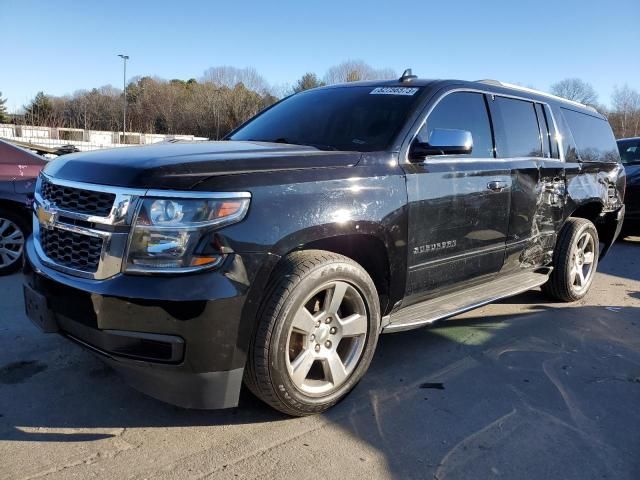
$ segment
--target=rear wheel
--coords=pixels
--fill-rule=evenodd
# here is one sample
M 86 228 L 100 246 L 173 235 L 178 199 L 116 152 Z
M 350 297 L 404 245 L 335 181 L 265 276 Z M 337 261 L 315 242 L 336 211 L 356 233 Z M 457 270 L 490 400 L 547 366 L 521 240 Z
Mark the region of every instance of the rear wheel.
M 25 240 L 28 234 L 25 220 L 19 216 L 3 208 L 0 208 L 0 275 L 5 275 L 20 270 L 22 257 L 24 250 Z
M 586 295 L 593 281 L 597 267 L 599 255 L 599 241 L 597 231 L 593 223 L 588 220 L 580 218 L 569 218 L 560 233 L 554 254 L 554 268 L 547 283 L 543 285 L 543 291 L 554 299 L 569 302 L 579 300 Z
M 260 398 L 273 407 L 290 415 L 301 416 L 322 412 L 338 402 L 356 385 L 368 368 L 376 346 L 380 321 L 379 302 L 375 287 L 369 275 L 356 263 L 344 256 L 319 250 L 312 250 L 294 253 L 285 258 L 274 275 L 262 313 L 246 371 L 246 385 Z

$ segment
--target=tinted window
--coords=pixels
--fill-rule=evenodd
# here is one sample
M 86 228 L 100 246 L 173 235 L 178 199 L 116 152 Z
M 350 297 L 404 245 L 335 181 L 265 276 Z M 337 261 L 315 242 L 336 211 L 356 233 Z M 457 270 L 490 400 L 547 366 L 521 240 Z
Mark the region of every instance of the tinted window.
M 580 160 L 586 162 L 595 162 L 599 161 L 610 162 L 620 161 L 617 147 L 613 133 L 607 121 L 597 117 L 567 109 L 561 108 L 562 112 L 572 133 L 575 142 Z
M 543 147 L 543 154 L 546 158 L 551 156 L 550 143 L 550 134 L 548 129 L 548 125 L 544 116 L 543 109 L 541 104 L 535 104 L 535 108 L 538 124 L 541 132 L 541 136 Z
M 576 144 L 573 135 L 563 114 L 559 107 L 554 107 L 552 110 L 555 119 L 558 124 L 559 134 L 564 151 L 564 160 L 567 162 L 575 162 L 579 160 L 578 157 Z
M 526 157 L 542 157 L 542 143 L 534 106 L 532 102 L 496 96 L 493 102 L 492 111 L 496 137 L 497 156 L 503 158 Z
M 472 133 L 473 147 L 470 157 L 484 158 L 493 157 L 493 144 L 488 114 L 483 94 L 475 93 L 460 92 L 447 95 L 439 102 L 429 116 L 425 125 L 417 135 L 420 142 L 427 143 L 434 128 L 466 130 Z
M 310 91 L 291 96 L 255 118 L 230 136 L 230 140 L 246 140 L 275 142 L 308 145 L 329 149 L 364 151 L 386 150 L 404 124 L 417 103 L 421 88 L 417 87 L 385 88 L 351 86 Z
M 550 108 L 548 105 L 543 105 L 544 116 L 546 120 L 548 131 L 550 145 L 551 151 L 551 156 L 554 158 L 559 158 L 558 137 Z
M 640 139 L 635 140 L 626 140 L 618 141 L 618 145 L 619 151 L 621 158 L 623 164 L 636 164 L 640 163 Z

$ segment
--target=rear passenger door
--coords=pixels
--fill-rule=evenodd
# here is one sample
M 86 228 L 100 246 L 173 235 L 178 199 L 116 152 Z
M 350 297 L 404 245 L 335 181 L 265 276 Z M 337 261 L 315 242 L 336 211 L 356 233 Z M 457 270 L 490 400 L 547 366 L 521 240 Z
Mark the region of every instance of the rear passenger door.
M 518 270 L 538 267 L 549 261 L 555 240 L 556 225 L 561 219 L 564 194 L 564 172 L 563 163 L 556 158 L 552 158 L 550 131 L 547 123 L 544 105 L 530 100 L 499 95 L 491 95 L 490 106 L 495 132 L 497 158 L 509 163 L 511 168 L 512 184 L 508 234 L 506 241 L 506 254 L 503 272 L 517 272 Z M 555 155 L 559 152 L 556 146 Z
M 486 96 L 482 93 L 466 91 L 454 91 L 439 98 L 434 106 L 427 107 L 428 114 L 425 123 L 418 131 L 417 138 L 421 143 L 427 143 L 434 129 L 453 129 L 470 131 L 473 138 L 472 154 L 430 156 L 421 161 L 412 161 L 405 164 L 409 205 L 408 266 L 407 291 L 404 306 L 418 302 L 446 289 L 456 289 L 499 272 L 503 264 L 509 216 L 511 181 L 509 164 L 495 159 L 492 130 L 488 112 Z

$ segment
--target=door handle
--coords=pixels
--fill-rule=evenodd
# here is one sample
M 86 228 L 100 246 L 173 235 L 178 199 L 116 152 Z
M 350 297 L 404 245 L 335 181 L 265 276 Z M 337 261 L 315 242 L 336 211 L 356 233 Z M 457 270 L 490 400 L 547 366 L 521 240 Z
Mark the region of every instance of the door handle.
M 487 188 L 495 192 L 500 192 L 508 186 L 507 182 L 503 181 L 492 181 L 487 184 Z

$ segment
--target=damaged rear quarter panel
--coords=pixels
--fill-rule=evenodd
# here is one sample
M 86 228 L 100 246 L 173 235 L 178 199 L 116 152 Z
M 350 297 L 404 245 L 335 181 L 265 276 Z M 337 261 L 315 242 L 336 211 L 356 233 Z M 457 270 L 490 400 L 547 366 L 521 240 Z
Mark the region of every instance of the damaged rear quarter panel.
M 603 259 L 614 242 L 620 230 L 620 226 L 617 217 L 618 213 L 623 205 L 626 181 L 624 168 L 618 163 L 584 162 L 582 163 L 568 163 L 566 170 L 567 196 L 564 218 L 572 216 L 584 216 L 593 221 L 596 226 L 602 247 L 601 257 Z
M 610 212 L 619 209 L 623 203 L 625 184 L 625 172 L 621 164 L 617 163 L 583 162 L 585 163 L 567 163 L 566 168 L 567 200 L 565 208 L 565 217 L 569 216 L 581 206 L 591 203 L 601 204 L 603 212 Z

